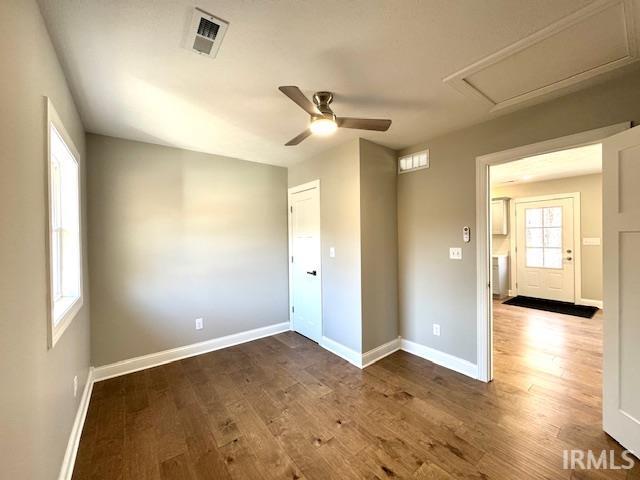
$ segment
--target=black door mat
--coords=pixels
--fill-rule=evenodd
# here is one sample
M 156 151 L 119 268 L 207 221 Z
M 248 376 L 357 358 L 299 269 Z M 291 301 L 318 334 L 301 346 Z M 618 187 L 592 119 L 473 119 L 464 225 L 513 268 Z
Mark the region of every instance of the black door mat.
M 572 303 L 549 300 L 523 296 L 517 296 L 503 302 L 504 304 L 529 308 L 552 312 L 586 318 L 592 318 L 599 309 L 596 307 L 590 306 L 576 305 Z

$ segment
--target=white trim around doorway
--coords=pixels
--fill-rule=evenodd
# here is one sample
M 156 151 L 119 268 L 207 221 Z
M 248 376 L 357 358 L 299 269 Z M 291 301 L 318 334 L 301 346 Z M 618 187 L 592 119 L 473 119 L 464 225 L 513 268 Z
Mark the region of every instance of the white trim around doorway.
M 288 188 L 287 204 L 288 226 L 288 257 L 287 261 L 288 265 L 289 295 L 289 322 L 290 330 L 294 330 L 292 306 L 293 296 L 293 273 L 291 257 L 292 253 L 292 204 L 291 197 L 293 194 L 317 188 L 320 203 L 321 201 L 320 179 L 317 179 L 312 181 Z M 320 283 L 321 309 L 321 338 L 324 338 L 324 327 L 322 305 L 323 292 L 322 291 L 322 225 L 321 210 L 320 211 L 320 219 L 319 240 L 321 252 L 320 253 L 320 264 L 318 268 L 318 276 Z
M 489 224 L 490 218 L 490 186 L 489 167 L 528 157 L 602 142 L 605 138 L 630 128 L 631 122 L 624 122 L 606 127 L 587 131 L 571 135 L 476 157 L 476 187 L 477 273 L 477 353 L 478 379 L 487 382 L 491 381 L 493 377 L 492 358 L 492 320 L 490 247 L 491 243 Z

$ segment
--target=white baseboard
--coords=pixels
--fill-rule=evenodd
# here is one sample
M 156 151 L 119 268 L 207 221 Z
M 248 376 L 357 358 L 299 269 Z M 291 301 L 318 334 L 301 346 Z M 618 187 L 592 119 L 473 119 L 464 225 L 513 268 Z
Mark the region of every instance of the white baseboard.
M 401 348 L 401 341 L 400 337 L 393 340 L 366 352 L 362 354 L 361 367 L 362 369 L 395 352 Z
M 133 358 L 107 365 L 96 367 L 94 371 L 94 378 L 96 382 L 161 365 L 185 358 L 221 349 L 284 332 L 290 330 L 290 322 L 285 322 L 272 325 L 209 340 Z
M 342 358 L 358 368 L 363 369 L 383 358 L 399 350 L 403 350 L 442 366 L 475 379 L 478 379 L 478 370 L 476 365 L 468 361 L 417 343 L 399 337 L 387 343 L 361 354 L 346 346 L 327 337 L 322 337 L 319 345 L 334 354 Z
M 338 342 L 327 337 L 323 336 L 320 341 L 319 345 L 334 354 L 342 358 L 357 367 L 362 369 L 362 355 L 354 350 Z
M 76 457 L 83 428 L 87 413 L 91 395 L 94 382 L 94 368 L 90 367 L 85 385 L 75 418 L 68 442 L 63 461 L 59 475 L 59 480 L 70 480 L 72 477 Z
M 439 365 L 470 377 L 476 379 L 478 378 L 478 370 L 477 365 L 455 356 L 440 351 L 427 346 L 416 343 L 405 339 L 401 339 L 401 349 L 405 351 L 428 360 Z
M 327 337 L 322 337 L 319 345 L 334 354 L 342 358 L 358 368 L 362 369 L 391 354 L 400 349 L 400 338 L 395 339 L 380 346 L 366 352 L 362 354 L 334 340 Z
M 580 298 L 582 299 L 578 299 L 576 303 L 579 305 L 589 306 L 593 306 L 599 308 L 599 309 L 603 309 L 603 301 L 590 299 Z
M 517 296 L 517 294 L 516 290 L 513 290 L 509 289 L 508 292 L 508 296 L 511 297 Z

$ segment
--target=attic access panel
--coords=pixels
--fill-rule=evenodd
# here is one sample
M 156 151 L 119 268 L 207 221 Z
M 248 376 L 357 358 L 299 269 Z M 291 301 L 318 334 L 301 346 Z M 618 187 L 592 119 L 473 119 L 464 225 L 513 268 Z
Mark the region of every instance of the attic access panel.
M 599 0 L 549 26 L 447 77 L 443 81 L 465 94 L 481 100 L 493 111 L 512 106 L 588 79 L 600 74 L 637 61 L 637 39 L 633 21 L 632 0 Z

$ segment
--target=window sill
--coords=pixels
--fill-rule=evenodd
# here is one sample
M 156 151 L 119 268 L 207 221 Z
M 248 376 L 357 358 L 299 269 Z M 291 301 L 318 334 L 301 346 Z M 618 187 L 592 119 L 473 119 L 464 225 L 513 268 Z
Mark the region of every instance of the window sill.
M 53 306 L 52 317 L 50 343 L 49 348 L 53 348 L 71 323 L 83 305 L 83 300 L 81 296 L 79 297 L 64 297 L 56 301 Z M 54 319 L 57 320 L 54 325 Z

